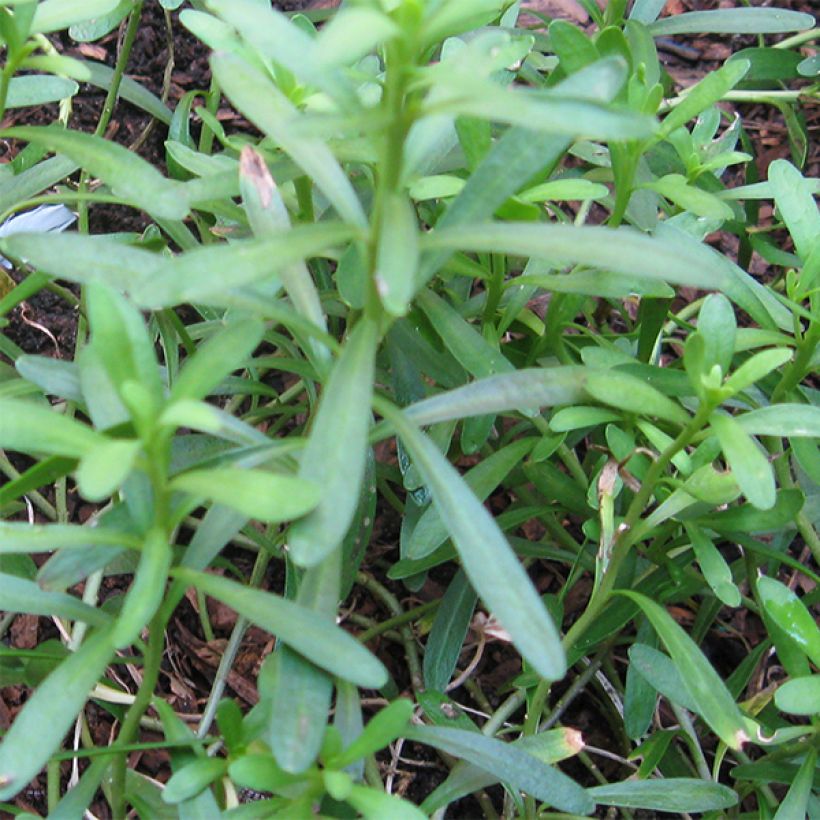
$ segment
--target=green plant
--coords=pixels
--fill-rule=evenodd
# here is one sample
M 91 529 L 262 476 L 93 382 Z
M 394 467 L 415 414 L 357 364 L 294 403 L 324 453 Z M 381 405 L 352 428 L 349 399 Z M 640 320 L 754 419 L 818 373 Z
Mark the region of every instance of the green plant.
M 809 613 L 817 592 L 799 597 L 776 577 L 785 570 L 815 581 L 819 411 L 811 377 L 819 359 L 817 184 L 786 159 L 773 162 L 766 182 L 754 179 L 741 119 L 725 123 L 717 102 L 741 93 L 786 106 L 798 146 L 797 102 L 817 100 L 817 86 L 770 90 L 806 63 L 750 74 L 773 55 L 739 55 L 671 101 L 652 37 L 694 31 L 764 34 L 808 30 L 809 16 L 760 7 L 658 18 L 662 2 L 584 4 L 597 26 L 591 35 L 561 20 L 532 31 L 516 27 L 520 4 L 491 0 L 364 0 L 348 3 L 318 30 L 306 16 L 289 17 L 256 0 L 212 0 L 181 11 L 181 22 L 212 49 L 213 83 L 199 109 L 190 95 L 169 119 L 168 176 L 120 145 L 62 127 L 14 126 L 1 133 L 50 158 L 19 172 L 0 194 L 22 200 L 82 167 L 79 186 L 57 193 L 67 203 L 123 202 L 148 212 L 155 224 L 140 236 L 16 235 L 1 240 L 0 251 L 34 270 L 2 300 L 4 311 L 53 278 L 82 286 L 82 333 L 73 362 L 4 351 L 16 364 L 0 385 L 0 446 L 36 458 L 0 488 L 0 507 L 13 518 L 25 494 L 55 482 L 98 506 L 91 526 L 69 522 L 65 505 L 38 505 L 53 524 L 0 523 L 3 606 L 12 611 L 52 615 L 64 623 L 69 652 L 40 653 L 50 673 L 9 649 L 4 672 L 37 688 L 0 743 L 0 799 L 10 799 L 48 765 L 50 816 L 79 816 L 101 786 L 116 818 L 132 807 L 148 818 L 173 805 L 180 815 L 423 817 L 474 791 L 488 817 L 500 809 L 482 790 L 501 780 L 504 816 L 589 815 L 596 807 L 788 817 L 815 809 L 816 709 L 820 633 Z M 196 733 L 186 727 L 158 692 L 166 626 L 190 587 L 234 609 L 238 618 Z M 446 695 L 472 621 L 483 642 L 499 634 L 524 661 L 505 692 L 470 691 L 488 717 L 478 726 Z M 439 751 L 453 770 L 418 807 L 385 792 L 374 754 L 400 737 Z M 561 716 L 574 698 L 602 679 L 617 774 L 602 776 Z M 278 637 L 259 675 L 260 703 L 245 715 L 222 694 L 244 631 L 251 622 Z M 718 673 L 700 646 L 711 631 L 725 628 L 724 605 L 760 616 L 767 635 L 734 671 Z M 112 745 L 57 752 L 90 694 L 122 722 Z M 150 707 L 158 715 L 175 774 L 163 788 L 127 767 L 127 752 L 154 747 L 138 736 Z M 398 558 L 374 578 L 367 553 L 378 492 L 402 517 Z M 355 582 L 391 612 L 355 639 L 334 621 Z M 387 578 L 418 590 L 431 570 L 454 561 L 460 566 L 443 597 L 408 612 L 385 585 Z M 415 708 L 365 641 L 389 632 L 403 649 Z M 719 230 L 738 237 L 740 263 L 757 250 L 776 272 L 765 286 L 703 239 Z M 773 647 L 789 681 L 743 701 L 749 678 Z M 143 5 L 123 1 L 95 32 L 127 22 L 112 104 Z M 119 652 L 142 669 L 137 695 L 124 695 L 105 673 Z M 215 114 L 222 93 L 264 135 L 226 134 Z M 91 760 L 73 789 L 61 794 L 58 761 L 77 757 Z M 134 574 L 126 595 L 99 605 L 103 577 Z M 379 690 L 386 706 L 364 725 L 358 688 Z M 283 594 L 262 589 L 271 560 L 285 566 Z M 531 579 L 546 562 L 561 579 L 542 594 Z M 430 630 L 422 663 L 410 624 L 425 617 Z M 226 548 L 232 541 L 254 557 L 249 579 Z M 758 226 L 758 200 L 774 201 L 777 223 Z M 238 804 L 239 786 L 270 793 L 264 802 Z M 396 437 L 396 458 L 375 460 L 375 445 Z M 671 605 L 695 611 L 687 631 L 668 612 Z M 746 168 L 745 185 L 728 187 L 726 168 Z M 189 130 L 192 107 L 204 124 L 197 142 Z M 681 302 L 675 286 L 711 293 Z M 570 757 L 580 764 L 571 778 L 555 764 Z M 518 535 L 526 522 L 538 522 L 540 539 Z M 581 592 L 583 607 L 574 619 L 564 609 Z M 478 598 L 493 618 L 473 622 Z M 492 496 L 504 509 L 493 515 L 482 502 Z M 53 54 L 36 66 L 70 66 Z M 28 555 L 51 553 L 39 569 Z

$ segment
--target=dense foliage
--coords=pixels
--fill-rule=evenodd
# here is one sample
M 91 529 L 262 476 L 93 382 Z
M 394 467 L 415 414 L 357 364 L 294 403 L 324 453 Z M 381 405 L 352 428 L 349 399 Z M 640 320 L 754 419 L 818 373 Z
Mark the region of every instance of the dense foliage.
M 820 632 L 811 613 L 818 599 L 820 251 L 817 181 L 801 174 L 808 143 L 799 107 L 818 99 L 813 19 L 797 12 L 747 7 L 660 17 L 664 0 L 581 1 L 592 22 L 588 31 L 562 20 L 522 26 L 519 3 L 508 0 L 347 0 L 336 13 L 288 16 L 261 0 L 159 0 L 211 53 L 211 88 L 185 94 L 174 110 L 124 74 L 144 9 L 144 0 L 21 0 L 0 3 L 0 109 L 61 101 L 58 122 L 0 131 L 21 150 L 0 172 L 0 211 L 5 215 L 60 202 L 79 212 L 77 232 L 42 232 L 30 221 L 6 226 L 0 249 L 21 275 L 0 281 L 0 317 L 45 287 L 78 305 L 77 350 L 61 359 L 26 354 L 0 334 L 0 470 L 0 596 L 5 634 L 18 612 L 51 617 L 61 636 L 29 651 L 0 646 L 0 683 L 33 689 L 0 743 L 0 809 L 19 815 L 13 798 L 47 770 L 49 817 L 72 818 L 108 803 L 112 817 L 325 817 L 412 818 L 438 814 L 467 794 L 487 817 L 587 815 L 607 808 L 793 819 L 820 812 L 815 794 L 820 703 Z M 200 721 L 192 728 L 169 704 L 161 675 L 167 625 L 191 588 L 208 638 L 207 595 L 238 615 Z M 678 95 L 656 54 L 655 38 L 697 33 L 758 35 L 758 41 Z M 778 158 L 759 181 L 745 124 L 720 102 L 762 102 L 782 109 L 791 132 L 792 162 Z M 104 137 L 119 95 L 150 113 L 166 131 L 166 171 Z M 277 637 L 258 677 L 259 704 L 245 712 L 225 694 L 226 681 L 249 623 Z M 450 769 L 438 786 L 406 800 L 391 788 L 402 747 Z M 67 29 L 73 40 L 96 41 L 121 25 L 117 67 L 61 55 L 47 34 Z M 88 210 L 112 203 L 129 205 L 151 217 L 145 232 L 88 235 Z M 95 134 L 64 127 L 80 81 L 109 90 Z M 732 632 L 738 612 L 760 624 L 756 642 L 735 666 L 703 646 Z M 581 697 L 609 729 L 607 749 L 589 749 L 564 714 Z M 490 689 L 474 673 L 489 640 L 520 661 L 517 674 Z M 130 751 L 167 747 L 174 775 L 161 784 L 128 765 Z M 348 612 L 360 635 L 336 622 L 355 585 L 387 612 L 381 619 Z M 117 721 L 108 746 L 95 744 L 86 724 L 89 700 Z M 373 549 L 373 520 L 394 515 L 401 521 L 395 550 Z M 420 591 L 430 577 L 447 590 L 408 610 L 403 590 Z M 227 104 L 249 125 L 227 134 L 216 112 Z M 73 492 L 94 507 L 84 524 L 69 514 Z M 139 687 L 129 693 L 116 669 L 138 668 Z M 403 653 L 372 652 L 378 635 Z M 764 278 L 748 273 L 752 259 L 767 262 Z M 141 728 L 161 729 L 163 741 L 146 741 Z M 262 799 L 240 803 L 240 789 L 253 789 Z M 363 717 L 360 689 L 372 691 Z

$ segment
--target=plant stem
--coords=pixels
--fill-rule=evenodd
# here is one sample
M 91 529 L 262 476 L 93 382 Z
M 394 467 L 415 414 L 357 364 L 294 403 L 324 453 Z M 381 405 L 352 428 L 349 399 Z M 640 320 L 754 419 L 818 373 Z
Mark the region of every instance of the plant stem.
M 144 0 L 138 0 L 130 13 L 124 37 L 118 54 L 110 84 L 97 125 L 94 132 L 95 136 L 104 137 L 107 128 L 115 108 L 122 80 L 139 27 Z M 81 198 L 78 205 L 78 230 L 82 233 L 88 233 L 88 213 L 87 202 Z M 88 172 L 83 171 L 80 178 L 79 191 L 85 193 L 88 182 Z

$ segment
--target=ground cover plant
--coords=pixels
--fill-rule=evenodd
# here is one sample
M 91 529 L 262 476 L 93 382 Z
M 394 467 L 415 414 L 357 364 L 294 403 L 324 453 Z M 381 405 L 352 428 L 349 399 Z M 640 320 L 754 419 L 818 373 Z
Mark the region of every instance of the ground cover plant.
M 817 794 L 820 633 L 815 621 L 820 541 L 818 364 L 820 249 L 817 179 L 802 172 L 812 145 L 804 114 L 818 99 L 814 20 L 789 8 L 745 7 L 662 16 L 664 0 L 582 2 L 590 25 L 532 17 L 508 0 L 349 0 L 337 10 L 287 15 L 263 0 L 161 1 L 168 25 L 185 27 L 210 52 L 211 86 L 185 93 L 173 109 L 124 72 L 151 0 L 26 0 L 0 4 L 0 109 L 57 103 L 53 124 L 3 126 L 0 136 L 20 150 L 0 173 L 2 216 L 58 203 L 77 211 L 77 231 L 46 232 L 30 219 L 1 228 L 0 251 L 14 270 L 0 274 L 0 317 L 46 289 L 77 309 L 76 347 L 58 357 L 26 354 L 7 334 L 0 335 L 0 513 L 0 685 L 27 692 L 0 739 L 0 811 L 38 817 L 23 795 L 37 781 L 48 817 L 367 817 L 527 817 L 684 815 L 794 818 L 820 815 Z M 676 88 L 658 58 L 655 39 L 701 33 L 748 36 L 725 63 L 685 90 Z M 206 697 L 186 710 L 166 635 L 184 611 L 192 641 L 213 647 L 217 615 L 230 624 Z M 784 111 L 792 150 L 758 179 L 750 134 L 726 102 L 759 102 Z M 164 136 L 164 163 L 153 164 L 109 137 L 118 97 L 149 113 Z M 273 636 L 247 698 L 232 673 L 250 629 Z M 80 82 L 107 92 L 94 134 L 66 127 Z M 88 214 L 115 204 L 146 214 L 144 230 L 91 233 Z M 95 43 L 119 28 L 116 65 L 63 54 L 65 42 Z M 53 632 L 30 649 L 6 640 L 18 617 L 46 617 Z M 412 766 L 430 778 L 401 779 Z M 158 754 L 160 777 L 143 763 Z M 583 701 L 588 726 L 573 722 Z

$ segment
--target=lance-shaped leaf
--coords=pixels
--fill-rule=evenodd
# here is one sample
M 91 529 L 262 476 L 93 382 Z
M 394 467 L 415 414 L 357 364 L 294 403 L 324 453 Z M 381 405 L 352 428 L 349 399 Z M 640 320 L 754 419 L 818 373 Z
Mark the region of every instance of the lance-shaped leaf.
M 618 592 L 639 605 L 665 645 L 692 700 L 697 704 L 699 713 L 716 734 L 731 748 L 738 749 L 748 738 L 748 724 L 722 680 L 695 643 L 674 620 L 663 607 L 643 595 L 630 591 L 623 590 Z
M 114 648 L 108 631 L 100 631 L 89 637 L 83 645 L 51 673 L 29 698 L 0 743 L 0 800 L 9 800 L 22 790 L 46 764 L 52 753 L 59 747 L 114 653 Z
M 678 34 L 697 33 L 758 34 L 765 33 L 779 33 L 809 29 L 815 24 L 812 15 L 778 8 L 752 8 L 721 9 L 678 14 L 656 20 L 650 24 L 649 28 L 653 36 L 666 36 Z
M 117 196 L 157 217 L 174 220 L 184 219 L 189 210 L 188 200 L 183 186 L 179 183 L 166 178 L 149 163 L 137 154 L 118 144 L 100 137 L 55 126 L 40 127 L 32 126 L 20 126 L 3 130 L 1 136 L 25 140 L 42 146 L 48 150 L 65 155 L 105 182 Z
M 322 484 L 323 492 L 317 508 L 291 528 L 289 539 L 290 555 L 300 566 L 313 566 L 340 545 L 350 524 L 358 502 L 365 466 L 368 429 L 371 417 L 370 398 L 372 392 L 375 350 L 378 337 L 376 324 L 365 318 L 353 330 L 328 380 L 300 466 L 299 477 Z
M 430 439 L 402 414 L 384 402 L 379 402 L 379 410 L 396 429 L 433 497 L 433 501 L 457 549 L 464 569 L 474 589 L 508 632 L 522 654 L 538 673 L 552 680 L 560 679 L 566 672 L 566 661 L 557 630 L 534 587 L 494 519 L 465 483 L 462 477 Z
M 99 609 L 92 607 L 73 596 L 65 593 L 44 591 L 36 582 L 13 575 L 0 573 L 0 599 L 3 603 L 4 610 L 11 612 L 28 613 L 46 616 L 54 616 L 81 621 L 93 625 L 101 625 L 110 622 L 110 616 Z
M 300 605 L 274 594 L 251 588 L 224 578 L 185 569 L 176 569 L 171 572 L 179 580 L 194 586 L 211 596 L 225 603 L 241 615 L 277 637 L 320 667 L 346 680 L 365 688 L 380 688 L 387 682 L 387 672 L 382 663 L 348 633 L 323 617 Z
M 534 755 L 513 744 L 509 744 L 474 732 L 451 728 L 424 726 L 411 729 L 406 736 L 414 741 L 427 744 L 465 760 L 493 774 L 499 779 L 562 811 L 585 815 L 591 813 L 595 804 L 587 791 L 557 769 L 541 761 Z
M 599 803 L 618 807 L 644 809 L 671 813 L 715 811 L 732 807 L 737 804 L 739 799 L 737 793 L 728 787 L 717 783 L 691 778 L 666 778 L 662 779 L 631 780 L 589 788 L 589 794 Z
M 298 134 L 292 125 L 301 115 L 283 93 L 260 71 L 233 54 L 219 53 L 211 58 L 213 72 L 225 93 L 239 110 L 274 140 L 313 181 L 333 205 L 341 217 L 352 224 L 366 227 L 367 219 L 351 183 L 327 145 L 319 139 Z
M 32 402 L 3 398 L 0 402 L 0 448 L 27 453 L 43 453 L 78 458 L 82 457 L 102 441 L 101 437 L 90 428 L 75 420 L 46 407 Z
M 292 476 L 281 475 L 259 470 L 231 468 L 217 468 L 187 471 L 174 478 L 171 483 L 171 489 L 184 491 L 196 497 L 205 498 L 230 507 L 250 517 L 269 522 L 282 522 L 301 516 L 313 509 L 319 501 L 321 494 L 319 486 L 313 482 Z

